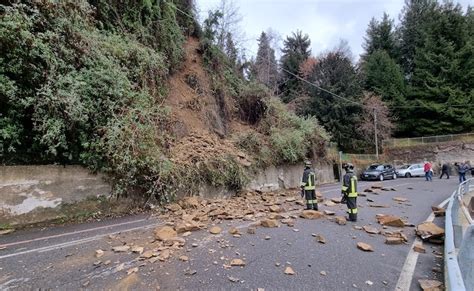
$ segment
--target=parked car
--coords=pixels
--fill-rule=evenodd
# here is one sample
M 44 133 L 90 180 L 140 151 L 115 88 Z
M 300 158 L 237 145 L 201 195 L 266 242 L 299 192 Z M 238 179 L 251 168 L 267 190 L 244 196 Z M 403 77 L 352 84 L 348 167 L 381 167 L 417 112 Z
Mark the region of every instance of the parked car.
M 395 169 L 392 165 L 388 164 L 374 164 L 369 166 L 366 170 L 361 173 L 360 178 L 362 180 L 378 180 L 382 181 L 386 179 L 395 179 L 397 178 L 397 174 L 395 173 Z
M 408 178 L 418 176 L 423 176 L 425 175 L 424 170 L 424 165 L 422 164 L 408 164 L 403 166 L 396 170 L 396 173 L 398 177 L 404 177 Z

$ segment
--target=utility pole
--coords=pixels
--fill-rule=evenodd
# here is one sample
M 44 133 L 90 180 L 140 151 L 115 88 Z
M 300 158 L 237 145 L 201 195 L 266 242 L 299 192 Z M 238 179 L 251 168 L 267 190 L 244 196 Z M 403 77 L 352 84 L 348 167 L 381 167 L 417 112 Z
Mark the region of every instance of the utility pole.
M 378 146 L 377 129 L 377 117 L 376 110 L 375 107 L 373 112 L 374 114 L 374 126 L 375 142 L 376 152 L 376 156 L 377 162 L 379 159 L 379 151 Z

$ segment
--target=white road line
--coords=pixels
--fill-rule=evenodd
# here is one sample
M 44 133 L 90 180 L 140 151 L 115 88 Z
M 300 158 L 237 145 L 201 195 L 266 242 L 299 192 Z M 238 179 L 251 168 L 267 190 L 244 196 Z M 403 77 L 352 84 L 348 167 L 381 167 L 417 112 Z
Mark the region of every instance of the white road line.
M 80 239 L 54 245 L 33 249 L 23 251 L 5 255 L 1 256 L 0 255 L 0 259 L 2 259 L 30 253 L 39 252 L 39 253 L 46 252 L 59 249 L 73 246 L 101 239 L 101 238 L 109 235 L 113 235 L 119 233 L 124 233 L 136 230 L 143 229 L 145 230 L 157 226 L 164 224 L 161 222 L 145 226 L 136 227 L 128 229 L 102 234 L 91 237 Z
M 7 244 L 1 244 L 0 246 L 2 247 L 6 247 L 21 244 L 38 241 L 45 240 L 52 238 L 56 238 L 66 236 L 82 233 L 88 232 L 101 229 L 108 228 L 112 228 L 112 227 L 125 225 L 139 222 L 147 220 L 148 219 L 140 219 L 138 220 L 137 220 L 126 222 L 109 225 L 99 227 L 91 228 L 83 230 L 64 233 L 56 235 L 47 236 L 33 239 L 9 243 Z
M 414 273 L 419 253 L 414 251 L 415 244 L 423 244 L 422 240 L 416 237 L 414 243 L 410 246 L 410 250 L 403 266 L 398 280 L 396 285 L 395 290 L 407 291 L 411 289 L 410 288 Z M 449 197 L 438 205 L 438 207 L 444 207 L 448 202 L 450 198 Z M 432 222 L 435 216 L 432 212 L 428 217 L 426 221 Z

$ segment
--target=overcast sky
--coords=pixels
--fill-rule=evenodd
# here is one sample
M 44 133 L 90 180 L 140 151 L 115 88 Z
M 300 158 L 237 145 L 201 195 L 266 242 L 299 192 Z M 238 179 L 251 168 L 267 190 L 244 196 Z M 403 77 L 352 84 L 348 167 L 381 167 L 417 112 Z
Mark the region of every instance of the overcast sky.
M 320 53 L 337 46 L 342 38 L 347 40 L 356 60 L 363 51 L 362 47 L 363 39 L 368 23 L 372 17 L 381 18 L 385 11 L 398 23 L 400 12 L 404 5 L 404 0 L 234 0 L 233 2 L 238 6 L 242 19 L 241 27 L 245 34 L 244 39 L 244 46 L 247 50 L 246 56 L 254 55 L 257 49 L 257 39 L 261 32 L 271 28 L 280 34 L 283 40 L 288 35 L 299 29 L 310 36 L 312 53 L 316 56 Z M 221 0 L 196 0 L 200 11 L 201 18 L 206 17 L 208 10 L 216 8 Z M 468 4 L 472 4 L 474 0 L 458 0 L 465 10 Z

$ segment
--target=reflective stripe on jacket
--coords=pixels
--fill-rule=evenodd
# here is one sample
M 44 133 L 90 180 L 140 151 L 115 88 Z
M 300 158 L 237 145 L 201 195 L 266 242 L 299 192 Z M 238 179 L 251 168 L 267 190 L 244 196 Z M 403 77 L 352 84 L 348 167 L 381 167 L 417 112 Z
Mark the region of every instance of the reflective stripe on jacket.
M 314 171 L 311 169 L 305 169 L 303 175 L 301 183 L 301 187 L 305 190 L 314 190 L 316 189 L 315 184 L 316 179 Z
M 352 173 L 346 173 L 343 179 L 342 192 L 349 197 L 356 197 L 358 196 L 357 189 L 357 177 Z

